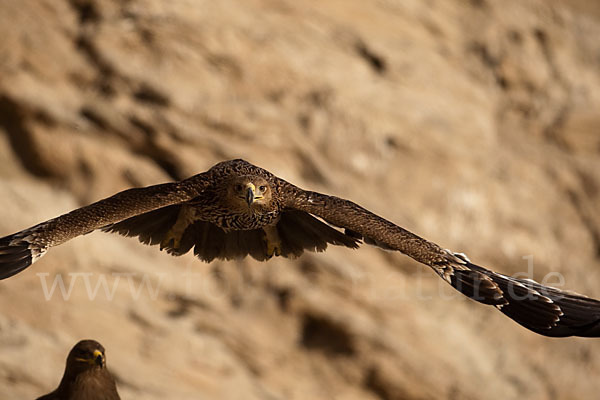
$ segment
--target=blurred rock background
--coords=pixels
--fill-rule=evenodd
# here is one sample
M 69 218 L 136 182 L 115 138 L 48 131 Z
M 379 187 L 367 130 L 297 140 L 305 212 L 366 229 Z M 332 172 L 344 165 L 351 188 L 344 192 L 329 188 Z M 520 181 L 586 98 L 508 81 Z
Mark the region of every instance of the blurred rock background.
M 532 276 L 540 281 L 555 271 L 549 282 L 600 298 L 600 2 L 577 0 L 376 0 L 241 0 L 127 0 L 2 0 L 0 10 L 0 237 L 129 187 L 185 178 L 225 159 L 242 157 L 304 187 L 346 197 L 445 247 L 466 253 L 477 263 L 508 274 L 528 271 L 528 260 L 533 260 Z M 67 352 L 80 338 L 94 338 L 104 344 L 123 399 L 595 399 L 600 389 L 600 341 L 581 339 L 549 339 L 528 332 L 496 311 L 456 295 L 428 269 L 403 256 L 366 247 L 354 252 L 338 248 L 292 260 L 201 263 L 189 255 L 177 259 L 119 236 L 94 233 L 53 249 L 30 270 L 0 283 L 0 399 L 31 399 L 54 388 L 62 375 Z M 62 279 L 69 296 L 47 293 L 55 279 Z

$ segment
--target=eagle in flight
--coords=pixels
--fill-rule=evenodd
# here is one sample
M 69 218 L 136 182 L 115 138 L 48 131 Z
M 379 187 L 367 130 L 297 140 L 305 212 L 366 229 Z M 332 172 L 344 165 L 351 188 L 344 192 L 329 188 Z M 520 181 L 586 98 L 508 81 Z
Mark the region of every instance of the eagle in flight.
M 328 244 L 357 248 L 362 242 L 388 250 L 398 251 L 431 268 L 450 285 L 465 295 L 481 303 L 493 306 L 524 327 L 539 334 L 552 337 L 600 337 L 600 301 L 576 294 L 541 285 L 529 279 L 519 279 L 497 273 L 472 263 L 465 255 L 447 250 L 410 232 L 348 200 L 302 189 L 244 160 L 238 159 L 219 163 L 207 171 L 181 181 L 128 190 L 0 239 L 0 279 L 7 278 L 23 270 L 39 259 L 49 248 L 98 229 L 128 236 L 137 236 L 143 244 L 158 245 L 172 255 L 182 255 L 193 249 L 194 254 L 207 263 L 215 259 L 239 259 L 248 255 L 262 262 L 274 256 L 293 258 L 301 255 L 304 250 L 324 251 Z

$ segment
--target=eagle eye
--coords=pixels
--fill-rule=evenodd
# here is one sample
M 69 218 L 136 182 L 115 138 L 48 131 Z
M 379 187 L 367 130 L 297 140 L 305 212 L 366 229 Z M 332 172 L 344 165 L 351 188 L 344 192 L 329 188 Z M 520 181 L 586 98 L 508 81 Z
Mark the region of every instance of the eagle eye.
M 243 190 L 243 186 L 240 184 L 236 184 L 234 188 L 235 188 L 235 191 L 240 192 Z
M 267 188 L 266 187 L 265 185 L 261 185 L 260 187 L 259 185 L 259 189 L 261 192 L 265 192 Z

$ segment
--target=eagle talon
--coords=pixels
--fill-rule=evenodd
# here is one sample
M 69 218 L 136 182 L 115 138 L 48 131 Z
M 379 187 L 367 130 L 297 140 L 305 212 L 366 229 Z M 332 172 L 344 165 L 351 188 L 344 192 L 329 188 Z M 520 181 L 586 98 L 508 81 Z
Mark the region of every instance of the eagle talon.
M 276 228 L 272 226 L 267 226 L 262 229 L 264 229 L 264 241 L 266 245 L 266 251 L 268 260 L 274 256 L 281 256 L 281 240 L 279 236 Z
M 281 255 L 281 251 L 278 245 L 279 244 L 274 244 L 270 242 L 267 241 L 267 256 L 269 259 L 273 257 L 274 256 L 279 256 Z
M 183 206 L 178 214 L 177 219 L 175 223 L 169 230 L 166 234 L 164 238 L 160 243 L 160 250 L 163 250 L 165 248 L 169 248 L 175 250 L 179 249 L 183 235 L 188 226 L 195 221 L 195 213 L 194 209 L 189 207 Z
M 180 239 L 170 235 L 167 235 L 167 237 L 161 241 L 160 246 L 160 250 L 162 250 L 166 248 L 178 249 L 180 245 Z

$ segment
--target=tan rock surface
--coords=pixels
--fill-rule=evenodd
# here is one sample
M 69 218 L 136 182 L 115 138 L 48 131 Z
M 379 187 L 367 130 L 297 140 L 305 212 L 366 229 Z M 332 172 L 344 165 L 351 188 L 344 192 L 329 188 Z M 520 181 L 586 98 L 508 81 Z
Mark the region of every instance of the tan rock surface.
M 551 270 L 559 273 L 570 289 L 600 298 L 600 12 L 593 2 L 529 0 L 420 1 L 290 0 L 205 1 L 5 0 L 0 7 L 0 235 L 14 232 L 130 186 L 152 184 L 201 172 L 222 159 L 242 157 L 304 187 L 349 198 L 423 236 L 468 255 L 478 263 L 508 274 L 527 271 L 527 256 L 533 256 L 533 276 L 541 281 Z M 580 339 L 547 339 L 522 329 L 500 313 L 460 297 L 424 267 L 403 256 L 365 247 L 358 251 L 334 249 L 293 260 L 204 264 L 188 255 L 177 259 L 119 236 L 94 233 L 53 249 L 28 271 L 0 283 L 0 399 L 31 399 L 57 386 L 68 350 L 80 338 L 93 338 L 104 344 L 123 399 L 595 399 L 600 391 L 600 341 Z M 59 278 L 71 292 L 64 300 L 59 287 L 48 297 L 43 288 Z

